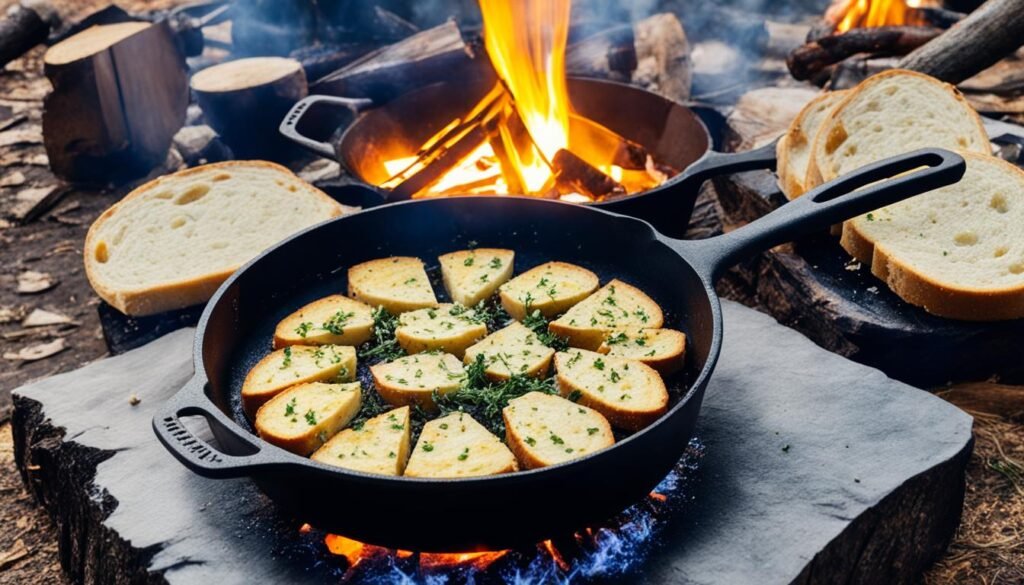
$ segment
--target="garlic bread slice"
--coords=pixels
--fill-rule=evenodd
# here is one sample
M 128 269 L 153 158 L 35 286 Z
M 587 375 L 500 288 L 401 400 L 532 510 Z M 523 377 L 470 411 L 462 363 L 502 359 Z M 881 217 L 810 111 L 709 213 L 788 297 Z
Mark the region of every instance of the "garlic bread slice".
M 410 444 L 410 407 L 402 407 L 377 416 L 366 421 L 360 426 L 342 430 L 310 456 L 313 460 L 326 464 L 364 472 L 395 476 L 403 474 L 408 457 Z
M 539 310 L 545 318 L 551 318 L 567 310 L 593 293 L 599 287 L 599 279 L 593 272 L 572 264 L 561 262 L 549 262 L 533 268 L 515 277 L 500 288 L 500 297 L 503 308 L 514 318 L 520 321 L 535 310 Z
M 444 286 L 453 301 L 467 307 L 473 307 L 494 294 L 497 289 L 511 278 L 513 271 L 514 251 L 505 249 L 483 248 L 447 253 L 439 257 Z
M 443 478 L 493 475 L 511 472 L 518 469 L 515 457 L 504 443 L 466 413 L 454 413 L 426 423 L 412 452 L 405 472 L 405 476 Z
M 613 445 L 615 441 L 609 422 L 597 411 L 558 396 L 535 392 L 530 392 L 509 402 L 502 412 L 506 428 L 506 441 L 523 468 L 531 469 L 553 465 L 581 457 Z
M 590 407 L 604 415 L 613 426 L 632 431 L 642 429 L 666 412 L 669 398 L 666 386 L 658 373 L 652 368 L 638 361 L 598 353 L 580 349 L 572 349 L 555 355 L 556 378 L 561 395 L 573 398 L 576 403 Z
M 350 346 L 324 345 L 315 347 L 309 346 L 290 346 L 273 352 L 263 358 L 249 371 L 242 385 L 241 396 L 243 409 L 250 419 L 254 417 L 260 406 L 290 386 L 311 382 L 350 382 L 354 380 L 357 362 L 355 349 Z
M 443 304 L 439 306 L 402 313 L 399 317 L 399 325 L 396 329 L 396 338 L 401 347 L 409 354 L 435 350 L 443 351 L 462 358 L 467 347 L 475 343 L 487 335 L 487 326 L 474 320 L 476 313 L 462 305 Z
M 458 389 L 465 375 L 462 362 L 454 355 L 443 353 L 423 353 L 402 357 L 392 362 L 376 364 L 370 368 L 377 391 L 386 402 L 395 406 L 417 405 L 431 411 L 437 408 L 433 399 L 433 392 L 444 394 Z
M 561 337 L 568 338 L 570 346 L 593 350 L 598 349 L 610 331 L 631 327 L 650 328 L 661 328 L 664 320 L 662 309 L 641 290 L 621 281 L 615 279 L 573 307 L 563 315 L 549 324 L 549 331 Z
M 370 338 L 374 326 L 373 308 L 359 301 L 340 295 L 331 295 L 303 306 L 280 322 L 275 329 L 273 345 L 275 349 L 291 345 L 316 345 L 329 344 L 358 346 Z
M 478 354 L 483 356 L 486 376 L 494 380 L 504 380 L 516 375 L 543 377 L 548 373 L 554 350 L 543 344 L 532 330 L 518 322 L 514 322 L 504 328 L 486 337 L 466 350 L 464 360 L 467 365 L 474 362 Z
M 361 407 L 361 388 L 358 382 L 339 384 L 312 382 L 293 386 L 280 393 L 260 407 L 256 415 L 254 425 L 259 436 L 270 443 L 297 454 L 307 456 L 350 423 Z
M 348 272 L 348 292 L 350 297 L 357 299 L 373 307 L 382 306 L 393 314 L 429 307 L 435 307 L 438 303 L 421 260 L 413 257 L 393 257 L 369 261 L 351 267 Z
M 683 368 L 685 360 L 685 336 L 682 332 L 670 329 L 654 329 L 632 328 L 609 333 L 597 352 L 614 356 L 637 360 L 655 369 L 663 376 L 670 375 L 679 371 Z

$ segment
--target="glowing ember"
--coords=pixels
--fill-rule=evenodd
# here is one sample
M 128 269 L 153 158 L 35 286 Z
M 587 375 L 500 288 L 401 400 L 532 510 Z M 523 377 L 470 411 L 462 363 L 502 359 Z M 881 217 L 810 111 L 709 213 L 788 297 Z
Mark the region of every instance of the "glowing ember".
M 510 552 L 502 549 L 502 551 L 494 551 L 463 553 L 450 553 L 446 554 L 432 553 L 421 553 L 420 558 L 420 564 L 422 568 L 431 569 L 471 566 L 477 570 L 484 571 L 492 564 Z
M 377 184 L 404 196 L 425 197 L 464 194 L 518 194 L 553 197 L 580 203 L 647 190 L 667 180 L 668 176 L 650 157 L 645 149 L 595 122 L 572 112 L 565 71 L 565 58 L 570 18 L 571 0 L 480 0 L 487 53 L 500 81 L 466 114 L 449 122 L 411 154 L 406 152 L 382 162 L 388 178 Z
M 825 17 L 828 21 L 835 24 L 837 32 L 845 32 L 853 28 L 864 28 L 886 26 L 913 25 L 923 25 L 924 21 L 917 8 L 939 6 L 938 0 L 836 0 L 827 11 Z

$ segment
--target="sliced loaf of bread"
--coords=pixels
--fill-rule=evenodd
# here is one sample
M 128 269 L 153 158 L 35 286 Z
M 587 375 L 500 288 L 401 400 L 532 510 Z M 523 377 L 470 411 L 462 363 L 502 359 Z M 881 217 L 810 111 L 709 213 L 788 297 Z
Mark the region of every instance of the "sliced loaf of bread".
M 519 469 L 514 455 L 502 442 L 468 414 L 459 412 L 427 422 L 424 426 L 405 470 L 405 476 L 443 478 L 481 476 L 508 473 Z
M 101 298 L 126 315 L 148 315 L 205 302 L 232 272 L 267 248 L 299 230 L 342 214 L 342 207 L 330 197 L 306 183 L 282 166 L 260 161 L 234 161 L 201 166 L 164 176 L 138 187 L 104 213 L 91 225 L 83 248 L 86 274 L 91 285 Z
M 776 146 L 777 158 L 777 172 L 779 184 L 786 196 L 791 200 L 806 192 L 805 183 L 813 142 L 822 123 L 834 107 L 848 94 L 850 90 L 841 90 L 823 93 L 809 102 L 794 119 L 786 132 L 780 139 Z
M 502 413 L 506 429 L 506 441 L 523 468 L 531 469 L 558 464 L 591 454 L 614 444 L 614 436 L 608 421 L 597 411 L 558 396 L 536 392 L 531 392 L 509 401 Z
M 967 162 L 967 172 L 959 182 L 872 212 L 844 223 L 841 244 L 854 258 L 871 265 L 871 271 L 903 299 L 939 316 L 965 320 L 998 320 L 1024 317 L 1024 171 L 993 156 L 962 152 Z
M 505 249 L 479 248 L 475 249 L 453 252 L 439 257 L 444 285 L 451 299 L 455 302 L 467 307 L 474 307 L 479 303 L 494 294 L 497 289 L 512 277 L 514 262 L 514 251 Z
M 808 190 L 870 163 L 925 147 L 937 147 L 989 154 L 990 150 L 988 138 L 979 116 L 954 87 L 923 74 L 902 70 L 891 70 L 876 75 L 864 81 L 831 110 L 822 123 L 813 145 L 805 186 Z

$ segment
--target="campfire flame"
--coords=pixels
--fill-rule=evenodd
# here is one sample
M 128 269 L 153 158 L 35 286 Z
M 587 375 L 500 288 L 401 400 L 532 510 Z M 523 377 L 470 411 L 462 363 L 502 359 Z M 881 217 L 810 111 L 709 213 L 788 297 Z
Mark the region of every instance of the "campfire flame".
M 923 17 L 917 9 L 921 8 L 938 6 L 938 0 L 836 0 L 830 7 L 826 13 L 825 18 L 836 26 L 836 32 L 845 32 L 855 28 L 865 28 L 886 26 L 917 25 L 925 24 Z
M 388 178 L 377 185 L 411 197 L 440 196 L 460 194 L 514 194 L 553 197 L 575 202 L 586 202 L 650 189 L 668 178 L 664 168 L 659 168 L 644 149 L 601 125 L 572 112 L 566 76 L 565 59 L 569 28 L 571 0 L 479 0 L 484 24 L 484 40 L 489 58 L 499 79 L 493 89 L 465 115 L 448 123 L 411 155 L 395 156 L 383 163 Z

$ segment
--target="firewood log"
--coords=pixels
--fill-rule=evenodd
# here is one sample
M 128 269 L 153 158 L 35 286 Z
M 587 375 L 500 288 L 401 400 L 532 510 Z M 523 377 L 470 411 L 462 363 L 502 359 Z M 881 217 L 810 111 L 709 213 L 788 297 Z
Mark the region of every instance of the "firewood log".
M 46 150 L 53 173 L 71 181 L 104 182 L 143 175 L 165 160 L 173 136 L 183 124 L 189 100 L 188 84 L 184 60 L 167 25 L 142 22 L 126 22 L 112 25 L 94 26 L 51 47 L 44 56 L 45 73 L 55 89 L 45 98 L 42 120 Z
M 912 26 L 884 26 L 886 27 L 856 28 L 846 32 L 825 36 L 804 45 L 794 50 L 787 59 L 787 65 L 794 78 L 798 80 L 809 80 L 833 64 L 838 63 L 853 55 L 861 53 L 882 54 L 905 54 L 930 41 L 941 33 L 940 29 Z
M 308 93 L 306 78 L 302 65 L 297 60 L 278 57 L 255 57 L 231 61 L 205 69 L 192 77 L 191 88 L 209 124 L 238 157 L 284 160 L 294 151 L 277 129 L 286 112 Z
M 552 166 L 555 171 L 555 182 L 560 193 L 578 193 L 589 197 L 595 200 L 608 196 L 625 193 L 624 187 L 616 181 L 575 154 L 562 148 L 555 155 L 552 160 Z

